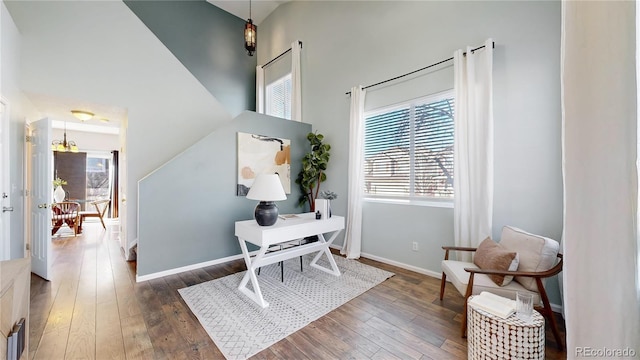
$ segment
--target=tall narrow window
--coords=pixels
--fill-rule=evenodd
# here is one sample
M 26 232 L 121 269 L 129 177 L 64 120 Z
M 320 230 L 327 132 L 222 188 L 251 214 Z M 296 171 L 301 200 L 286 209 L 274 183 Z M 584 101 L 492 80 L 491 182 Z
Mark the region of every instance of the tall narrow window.
M 109 153 L 95 152 L 87 153 L 86 164 L 86 199 L 89 200 L 106 199 L 110 197 L 111 175 L 111 158 Z
M 266 114 L 272 116 L 279 117 L 291 120 L 291 92 L 292 86 L 291 73 L 279 79 L 274 81 L 266 86 Z
M 453 90 L 370 112 L 365 115 L 365 195 L 374 198 L 434 198 L 449 199 L 453 197 L 454 97 Z

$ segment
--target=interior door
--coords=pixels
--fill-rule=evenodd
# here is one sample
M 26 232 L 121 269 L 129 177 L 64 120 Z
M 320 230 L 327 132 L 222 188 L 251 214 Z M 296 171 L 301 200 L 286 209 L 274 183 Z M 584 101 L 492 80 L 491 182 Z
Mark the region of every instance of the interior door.
M 118 212 L 119 212 L 119 234 L 120 246 L 124 251 L 126 260 L 131 260 L 130 258 L 127 240 L 127 208 L 126 204 L 127 184 L 127 173 L 126 169 L 127 159 L 127 146 L 126 141 L 127 123 L 128 119 L 124 119 L 121 124 L 119 133 L 120 139 L 119 165 L 118 172 L 119 178 L 118 182 L 119 186 L 119 193 L 120 199 L 114 199 L 111 201 L 120 201 Z
M 10 218 L 12 211 L 9 186 L 9 158 L 8 154 L 9 150 L 8 145 L 9 115 L 7 108 L 8 105 L 5 99 L 0 97 L 0 190 L 1 196 L 0 201 L 2 209 L 2 213 L 0 213 L 0 261 L 10 259 Z
M 46 118 L 32 123 L 31 152 L 31 166 L 32 182 L 30 210 L 32 239 L 31 246 L 32 272 L 46 280 L 50 280 L 51 266 L 51 214 L 50 205 L 52 197 L 52 183 L 53 179 L 51 155 L 51 147 L 52 135 L 50 119 Z

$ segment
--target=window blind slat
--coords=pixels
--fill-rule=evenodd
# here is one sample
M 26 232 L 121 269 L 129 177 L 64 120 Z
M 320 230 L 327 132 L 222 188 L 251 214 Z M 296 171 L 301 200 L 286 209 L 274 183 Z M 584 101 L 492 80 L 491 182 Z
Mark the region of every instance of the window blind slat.
M 453 197 L 453 145 L 454 121 L 453 116 L 454 104 L 452 91 L 447 98 L 438 100 L 425 98 L 389 111 L 382 110 L 365 118 L 365 193 L 370 196 L 419 197 L 428 197 L 449 198 Z

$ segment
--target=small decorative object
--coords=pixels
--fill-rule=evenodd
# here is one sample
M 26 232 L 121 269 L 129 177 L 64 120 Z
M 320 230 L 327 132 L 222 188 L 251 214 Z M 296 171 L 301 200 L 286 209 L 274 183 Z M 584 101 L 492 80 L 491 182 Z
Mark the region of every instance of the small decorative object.
M 320 220 L 321 219 L 321 215 L 320 211 L 316 211 L 315 215 L 316 219 L 316 220 Z
M 322 199 L 324 199 L 328 200 L 328 215 L 329 219 L 332 215 L 331 208 L 331 200 L 335 200 L 338 196 L 335 192 L 331 191 L 328 191 L 324 190 L 326 191 L 321 191 L 319 195 Z
M 296 182 L 299 186 L 302 193 L 298 203 L 299 206 L 304 206 L 305 203 L 309 203 L 311 213 L 315 211 L 315 201 L 318 196 L 320 187 L 320 183 L 326 180 L 326 171 L 330 157 L 330 153 L 331 145 L 323 143 L 324 137 L 322 134 L 312 133 L 308 133 L 307 138 L 311 146 L 311 151 L 304 156 L 302 160 L 302 169 L 298 175 Z
M 533 295 L 529 293 L 517 292 L 516 295 L 516 311 L 517 317 L 526 322 L 527 321 L 531 320 L 533 312 Z
M 54 195 L 53 193 L 54 201 L 57 203 L 64 201 L 66 195 L 65 191 L 62 186 L 63 185 L 67 185 L 66 181 L 58 177 L 53 181 L 54 191 Z
M 270 226 L 276 223 L 278 216 L 278 209 L 274 202 L 275 201 L 286 200 L 286 196 L 279 177 L 277 174 L 260 174 L 255 179 L 251 188 L 246 197 L 248 199 L 261 201 L 256 207 L 254 215 L 257 222 L 260 226 Z
M 315 200 L 315 207 L 314 205 L 315 210 L 320 212 L 321 216 L 321 218 L 325 220 L 329 218 L 330 216 L 330 201 L 326 199 L 319 199 L 319 198 Z

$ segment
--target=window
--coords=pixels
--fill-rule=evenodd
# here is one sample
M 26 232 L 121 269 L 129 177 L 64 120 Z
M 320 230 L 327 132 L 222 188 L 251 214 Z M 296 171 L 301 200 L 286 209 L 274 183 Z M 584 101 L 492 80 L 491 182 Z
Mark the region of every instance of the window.
M 110 197 L 111 175 L 110 167 L 111 161 L 111 155 L 107 152 L 105 153 L 99 152 L 87 153 L 86 164 L 86 200 L 94 200 L 108 198 Z
M 266 86 L 266 114 L 272 116 L 279 117 L 291 120 L 291 89 L 292 87 L 291 74 L 289 74 L 271 83 Z
M 453 91 L 445 92 L 365 114 L 365 147 L 364 151 L 365 163 L 365 195 L 370 198 L 380 198 L 453 199 L 454 104 Z

